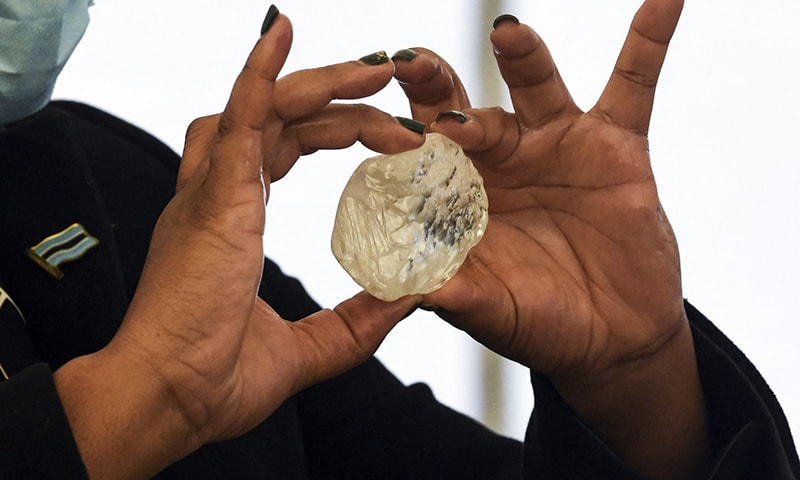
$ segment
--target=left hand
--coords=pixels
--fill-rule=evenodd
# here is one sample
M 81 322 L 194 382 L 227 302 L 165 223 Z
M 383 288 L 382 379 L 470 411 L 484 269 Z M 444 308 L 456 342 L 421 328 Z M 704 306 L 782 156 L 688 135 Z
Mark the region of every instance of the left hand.
M 684 2 L 680 0 L 647 0 L 637 13 L 612 75 L 596 106 L 583 113 L 572 100 L 543 41 L 531 28 L 506 18 L 491 34 L 499 69 L 508 85 L 515 111 L 471 108 L 459 78 L 444 60 L 422 48 L 412 62 L 397 61 L 396 75 L 410 100 L 414 117 L 461 144 L 484 178 L 489 201 L 489 222 L 483 240 L 472 250 L 458 273 L 443 288 L 425 296 L 424 303 L 437 306 L 439 315 L 495 351 L 549 376 L 566 401 L 632 465 L 656 478 L 687 478 L 701 466 L 707 446 L 707 422 L 681 290 L 680 266 L 676 239 L 660 204 L 650 163 L 647 136 L 657 79 Z M 462 114 L 438 113 L 449 109 L 461 110 Z
M 639 13 L 611 80 L 596 106 L 584 113 L 573 102 L 542 40 L 527 26 L 503 21 L 492 33 L 498 64 L 510 90 L 515 112 L 471 108 L 459 79 L 450 66 L 432 52 L 417 47 L 418 57 L 412 62 L 397 62 L 396 74 L 411 101 L 413 116 L 458 142 L 482 174 L 489 199 L 490 219 L 484 239 L 472 250 L 458 274 L 441 289 L 424 297 L 448 320 L 507 357 L 552 376 L 580 376 L 607 369 L 625 357 L 642 356 L 673 335 L 684 322 L 677 243 L 660 205 L 651 168 L 646 136 L 657 78 L 682 2 L 649 0 Z M 454 115 L 438 113 L 453 108 L 465 114 L 463 125 Z M 671 9 L 655 10 L 658 4 L 670 4 Z

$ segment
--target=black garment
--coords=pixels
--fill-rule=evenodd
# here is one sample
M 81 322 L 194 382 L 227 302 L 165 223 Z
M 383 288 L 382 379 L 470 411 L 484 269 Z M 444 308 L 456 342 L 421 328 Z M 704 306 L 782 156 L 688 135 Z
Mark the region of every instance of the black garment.
M 0 383 L 0 479 L 85 478 L 85 472 L 49 373 L 72 358 L 102 348 L 115 333 L 139 277 L 154 223 L 172 193 L 179 158 L 160 142 L 123 121 L 81 104 L 55 102 L 38 114 L 0 130 L 0 287 L 13 299 L 19 312 L 8 301 L 0 304 L 0 335 L 16 341 L 0 342 L 0 365 L 13 365 L 9 380 Z M 207 446 L 161 473 L 158 478 L 235 479 L 620 479 L 636 478 L 570 411 L 544 376 L 532 374 L 537 401 L 524 445 L 496 435 L 435 401 L 425 385 L 403 386 L 374 358 L 352 371 L 296 395 L 255 430 L 237 439 Z M 695 336 L 700 367 L 721 456 L 715 479 L 800 479 L 796 452 L 783 413 L 765 383 L 743 355 L 696 310 L 687 305 Z M 57 280 L 25 255 L 25 249 L 77 222 L 101 242 L 77 261 L 62 266 L 64 278 Z M 260 293 L 285 319 L 299 319 L 319 309 L 296 280 L 284 276 L 275 264 L 267 260 Z

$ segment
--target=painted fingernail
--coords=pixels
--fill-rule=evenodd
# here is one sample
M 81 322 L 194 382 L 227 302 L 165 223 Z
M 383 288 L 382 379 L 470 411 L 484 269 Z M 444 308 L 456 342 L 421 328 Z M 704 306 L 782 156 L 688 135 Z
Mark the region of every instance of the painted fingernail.
M 404 117 L 397 116 L 393 118 L 395 118 L 402 126 L 411 131 L 419 134 L 423 134 L 427 125 L 419 121 L 412 119 Z
M 464 113 L 457 110 L 449 110 L 441 112 L 436 116 L 435 121 L 439 122 L 438 121 L 446 117 L 453 118 L 462 124 L 466 123 L 468 121 L 468 117 Z
M 493 25 L 493 29 L 497 29 L 498 25 L 504 22 L 509 21 L 519 25 L 520 23 L 519 19 L 513 15 L 509 14 L 504 14 L 499 16 L 494 20 Z
M 410 61 L 414 60 L 417 56 L 417 52 L 412 49 L 401 49 L 394 53 L 391 58 L 394 60 L 400 59 L 403 60 Z
M 261 35 L 264 35 L 270 28 L 279 14 L 280 13 L 277 7 L 273 3 L 269 8 L 261 27 Z
M 389 57 L 385 51 L 380 51 L 362 57 L 358 60 L 368 65 L 378 65 L 387 63 L 389 61 Z

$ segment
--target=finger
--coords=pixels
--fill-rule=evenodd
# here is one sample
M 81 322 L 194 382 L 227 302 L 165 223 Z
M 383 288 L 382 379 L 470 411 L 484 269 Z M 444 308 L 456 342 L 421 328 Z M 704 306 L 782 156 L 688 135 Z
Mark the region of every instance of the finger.
M 303 354 L 301 370 L 294 391 L 298 391 L 309 386 L 342 373 L 362 363 L 373 354 L 390 330 L 401 320 L 414 310 L 421 300 L 421 296 L 408 296 L 393 302 L 383 302 L 364 292 L 361 293 L 342 303 L 332 310 L 326 309 L 316 313 L 292 325 L 303 349 L 298 353 Z
M 439 113 L 430 128 L 433 132 L 441 133 L 455 141 L 460 145 L 467 154 L 473 154 L 491 153 L 504 143 L 509 143 L 507 137 L 512 129 L 506 128 L 511 117 L 499 107 L 484 109 L 467 109 L 462 111 L 452 110 Z M 518 134 L 513 136 L 518 139 Z
M 481 330 L 501 327 L 493 322 L 481 322 L 482 315 L 478 314 L 476 319 L 474 313 L 486 310 L 484 305 L 502 305 L 505 309 L 497 308 L 497 312 L 513 311 L 514 307 L 508 300 L 502 291 L 487 289 L 486 282 L 475 281 L 477 279 L 490 277 L 494 274 L 479 262 L 468 256 L 458 273 L 439 289 L 423 296 L 422 308 L 434 311 L 442 318 L 458 328 L 469 332 L 478 338 L 487 337 Z M 493 281 L 488 283 L 493 286 Z
M 237 78 L 227 105 L 218 122 L 218 137 L 213 145 L 210 163 L 210 173 L 225 172 L 218 179 L 223 192 L 231 189 L 230 183 L 249 182 L 260 182 L 262 165 L 261 142 L 269 126 L 273 139 L 278 137 L 281 125 L 276 122 L 276 116 L 272 108 L 272 99 L 275 81 L 288 55 L 292 40 L 292 28 L 288 18 L 280 13 L 275 20 L 268 32 L 261 37 L 250 54 L 242 71 Z
M 548 49 L 539 36 L 529 26 L 519 23 L 514 17 L 504 16 L 498 18 L 490 38 L 494 46 L 495 57 L 502 76 L 508 86 L 513 106 L 522 124 L 528 127 L 537 128 L 564 111 L 578 111 L 564 84 Z
M 183 153 L 177 177 L 176 188 L 176 193 L 181 191 L 189 181 L 197 172 L 201 165 L 207 166 L 207 153 L 215 139 L 218 128 L 218 124 L 220 115 L 219 114 L 199 118 L 193 121 L 188 128 L 185 138 Z
M 468 96 L 460 79 L 451 66 L 444 60 L 432 51 L 422 48 L 400 50 L 392 57 L 395 64 L 395 76 L 409 100 L 412 114 L 414 118 L 426 124 L 433 122 L 437 114 L 442 111 L 454 109 L 459 110 L 468 108 L 470 104 Z
M 322 108 L 335 99 L 352 99 L 361 98 L 374 94 L 386 85 L 392 78 L 393 66 L 385 52 L 378 52 L 364 57 L 360 60 L 295 72 L 280 79 L 275 86 L 274 103 L 276 112 L 283 120 L 290 121 L 312 113 Z
M 272 181 L 282 178 L 294 164 L 299 156 L 310 154 L 321 149 L 339 149 L 348 147 L 358 141 L 371 150 L 382 153 L 396 153 L 419 147 L 424 139 L 420 133 L 402 125 L 397 118 L 373 107 L 362 104 L 331 104 L 319 112 L 305 117 L 287 126 L 284 132 L 285 141 L 280 143 L 269 172 Z
M 683 0 L 649 0 L 644 3 L 635 16 L 611 77 L 594 110 L 622 127 L 645 134 L 648 132 L 657 82 L 666 54 L 668 45 L 677 25 L 683 5 Z
M 514 153 L 521 141 L 520 128 L 514 115 L 504 111 L 501 107 L 482 109 L 470 109 L 462 111 L 452 111 L 442 112 L 430 127 L 430 131 L 441 133 L 450 138 L 460 145 L 482 175 L 487 186 L 506 187 L 515 187 L 526 181 L 519 173 L 532 169 L 533 165 L 527 165 L 521 169 L 518 164 L 518 158 Z

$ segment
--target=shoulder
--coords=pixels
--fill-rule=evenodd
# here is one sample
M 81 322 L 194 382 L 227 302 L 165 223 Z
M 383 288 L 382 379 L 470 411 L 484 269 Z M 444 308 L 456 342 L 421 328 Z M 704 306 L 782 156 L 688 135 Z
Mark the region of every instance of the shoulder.
M 79 133 L 90 136 L 93 144 L 104 143 L 113 144 L 118 148 L 135 148 L 150 157 L 158 159 L 170 170 L 177 169 L 180 159 L 177 153 L 156 137 L 136 126 L 122 119 L 102 110 L 86 104 L 72 101 L 59 100 L 51 102 L 49 108 L 58 110 L 70 117 Z

